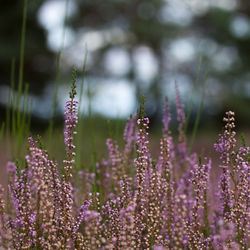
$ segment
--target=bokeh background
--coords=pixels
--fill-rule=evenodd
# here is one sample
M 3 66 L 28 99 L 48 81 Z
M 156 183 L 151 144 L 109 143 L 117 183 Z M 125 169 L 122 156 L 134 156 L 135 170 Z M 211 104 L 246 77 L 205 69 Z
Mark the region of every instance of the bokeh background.
M 90 104 L 93 114 L 109 119 L 126 118 L 138 109 L 138 101 L 141 94 L 146 96 L 146 110 L 153 123 L 160 119 L 164 98 L 168 97 L 171 103 L 175 103 L 174 82 L 178 84 L 183 102 L 188 106 L 193 87 L 197 83 L 193 100 L 195 104 L 191 118 L 194 118 L 200 101 L 203 83 L 205 80 L 206 85 L 203 111 L 201 117 L 201 128 L 210 129 L 221 125 L 221 119 L 225 110 L 235 110 L 238 123 L 243 129 L 250 125 L 250 2 L 245 0 L 103 0 L 32 0 L 28 1 L 25 43 L 24 70 L 23 78 L 29 85 L 29 97 L 31 101 L 32 125 L 39 129 L 46 129 L 51 115 L 58 63 L 60 63 L 58 78 L 59 83 L 56 112 L 56 119 L 62 119 L 65 100 L 68 94 L 73 66 L 81 72 L 84 60 L 87 54 L 85 81 L 82 101 L 81 112 L 87 116 Z M 5 120 L 5 109 L 10 88 L 11 62 L 14 57 L 16 62 L 15 73 L 17 84 L 23 7 L 23 1 L 18 0 L 2 1 L 0 11 L 0 92 L 1 120 Z

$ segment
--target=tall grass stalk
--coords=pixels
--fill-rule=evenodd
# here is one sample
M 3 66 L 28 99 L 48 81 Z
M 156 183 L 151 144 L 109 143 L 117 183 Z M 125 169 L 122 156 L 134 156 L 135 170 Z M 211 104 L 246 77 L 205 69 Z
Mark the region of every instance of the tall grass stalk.
M 12 58 L 11 65 L 10 86 L 11 85 L 8 95 L 7 105 L 6 110 L 6 137 L 8 138 L 10 138 L 11 134 L 11 114 L 12 112 L 12 120 L 15 116 L 13 114 L 14 114 L 13 110 L 14 108 L 14 104 L 12 107 L 12 94 L 14 90 L 15 72 L 15 60 L 16 59 Z M 11 140 L 9 139 L 7 141 L 7 145 L 6 150 L 7 148 L 7 153 L 8 157 L 10 156 L 11 148 L 10 149 Z
M 188 127 L 191 114 L 192 114 L 193 104 L 193 99 L 197 88 L 199 83 L 201 70 L 203 62 L 203 58 L 204 57 L 200 56 L 198 70 L 194 84 L 192 88 L 190 100 L 188 106 L 187 112 L 187 116 L 184 128 L 184 132 L 186 135 Z
M 28 0 L 24 0 L 23 13 L 22 27 L 21 34 L 20 51 L 20 55 L 19 74 L 18 88 L 17 107 L 17 121 L 18 127 L 20 127 L 21 119 L 21 108 L 20 110 L 21 99 L 23 87 L 23 77 L 24 59 L 25 40 L 26 34 L 26 26 L 27 12 Z
M 97 159 L 96 142 L 94 128 L 93 124 L 93 120 L 91 103 L 92 93 L 91 95 L 90 83 L 88 79 L 87 89 L 88 103 L 88 113 L 89 125 L 90 133 L 91 145 L 90 164 L 90 172 L 95 174 L 95 179 L 93 185 L 92 190 L 94 193 L 97 192 L 98 189 L 97 184 L 97 176 L 96 165 Z
M 26 82 L 23 96 L 22 111 L 22 112 L 18 136 L 17 147 L 18 147 L 17 150 L 18 157 L 20 157 L 21 151 L 23 146 L 23 142 L 24 138 L 27 138 L 29 131 L 29 121 L 31 116 L 31 112 L 29 112 L 29 107 L 31 107 L 29 104 L 29 95 L 28 97 L 29 84 L 27 83 Z
M 11 68 L 11 82 L 10 99 L 10 103 L 12 110 L 11 109 L 12 114 L 11 116 L 12 130 L 11 132 L 14 137 L 16 134 L 16 117 L 15 113 L 16 101 L 14 93 L 15 89 L 15 58 L 12 59 Z
M 27 135 L 29 130 L 27 119 L 28 118 L 27 113 L 28 106 L 26 102 L 28 101 L 28 83 L 23 90 L 23 81 L 24 59 L 25 44 L 26 32 L 26 26 L 27 14 L 28 0 L 24 0 L 23 5 L 23 13 L 20 44 L 19 72 L 18 79 L 17 94 L 15 88 L 15 58 L 12 59 L 11 66 L 11 80 L 10 78 L 11 86 L 6 106 L 6 124 L 7 122 L 6 135 L 11 137 L 11 142 L 12 146 L 11 149 L 13 156 L 16 152 L 18 159 L 21 155 L 21 153 L 23 146 L 23 142 Z M 10 131 L 10 121 L 12 125 L 12 131 Z M 7 144 L 7 151 L 9 150 L 9 146 Z M 11 115 L 10 110 L 12 113 Z
M 243 133 L 240 134 L 242 146 L 245 147 L 246 147 L 246 143 L 245 136 Z
M 86 66 L 87 54 L 87 50 L 85 50 L 85 52 L 82 69 L 81 76 L 80 92 L 79 103 L 78 111 L 79 117 L 79 121 L 77 129 L 77 133 L 78 135 L 76 138 L 76 169 L 79 171 L 81 167 L 81 144 L 83 129 L 83 121 L 84 117 L 83 112 L 81 112 L 82 101 L 83 95 L 84 86 L 85 78 Z
M 191 152 L 194 142 L 197 132 L 200 119 L 200 118 L 204 103 L 205 95 L 206 84 L 207 74 L 206 74 L 203 81 L 202 88 L 202 93 L 198 109 L 196 116 L 194 125 L 193 127 L 191 139 L 189 147 L 189 153 Z

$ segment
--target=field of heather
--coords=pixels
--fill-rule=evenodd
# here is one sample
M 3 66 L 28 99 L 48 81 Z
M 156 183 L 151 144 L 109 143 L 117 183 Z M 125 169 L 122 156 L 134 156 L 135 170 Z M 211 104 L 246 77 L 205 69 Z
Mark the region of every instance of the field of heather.
M 249 149 L 243 137 L 241 142 L 236 143 L 235 114 L 231 111 L 227 111 L 223 120 L 225 124 L 222 134 L 218 135 L 217 141 L 213 145 L 220 158 L 214 161 L 204 153 L 197 153 L 189 147 L 189 143 L 184 131 L 186 119 L 176 84 L 176 103 L 178 126 L 178 136 L 173 136 L 169 128 L 172 117 L 169 111 L 169 103 L 165 103 L 162 122 L 162 130 L 157 157 L 152 157 L 149 145 L 149 119 L 145 114 L 143 101 L 138 113 L 129 118 L 124 129 L 122 146 L 118 146 L 117 141 L 112 138 L 107 138 L 106 143 L 108 156 L 98 161 L 90 168 L 78 169 L 76 162 L 78 150 L 76 144 L 78 120 L 78 105 L 75 81 L 73 81 L 70 94 L 65 106 L 64 137 L 65 154 L 63 162 L 50 158 L 50 154 L 43 145 L 40 137 L 27 137 L 28 149 L 21 161 L 7 161 L 8 186 L 4 189 L 1 185 L 0 202 L 0 245 L 7 249 L 175 249 L 248 249 L 249 245 L 248 231 L 249 227 Z
M 250 3 L 245 0 L 102 0 L 12 0 L 2 1 L 0 11 L 0 250 L 52 250 L 250 250 L 249 186 L 250 146 L 250 72 Z

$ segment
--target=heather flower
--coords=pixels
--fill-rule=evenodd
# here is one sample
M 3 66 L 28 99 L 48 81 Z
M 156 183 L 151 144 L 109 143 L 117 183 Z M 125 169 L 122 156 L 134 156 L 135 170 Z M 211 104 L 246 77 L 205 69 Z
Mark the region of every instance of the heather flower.
M 5 236 L 7 228 L 6 229 L 5 213 L 6 205 L 4 199 L 4 190 L 1 184 L 0 187 L 0 245 L 3 245 L 5 240 Z
M 99 177 L 98 184 L 103 191 L 101 193 L 106 193 L 110 192 L 119 193 L 120 191 L 120 187 L 119 182 L 125 174 L 130 174 L 131 170 L 127 168 L 128 165 L 133 163 L 132 154 L 135 148 L 136 128 L 135 127 L 135 116 L 129 118 L 128 122 L 126 124 L 124 131 L 124 145 L 123 149 L 119 149 L 117 141 L 116 141 L 111 138 L 106 139 L 106 145 L 108 150 L 109 156 L 107 160 L 103 160 L 99 163 L 96 164 L 96 171 Z M 109 197 L 112 197 L 113 194 L 109 193 Z
M 224 117 L 223 121 L 226 122 L 225 129 L 224 133 L 219 135 L 219 138 L 216 144 L 214 144 L 215 149 L 221 154 L 220 158 L 222 162 L 225 167 L 229 167 L 229 165 L 232 165 L 232 158 L 233 158 L 235 154 L 234 149 L 236 145 L 236 141 L 235 137 L 236 133 L 234 130 L 235 127 L 234 120 L 235 122 L 234 113 L 235 112 L 229 111 L 227 112 L 226 113 L 226 117 Z
M 238 151 L 235 161 L 237 177 L 237 187 L 234 191 L 232 195 L 235 201 L 232 210 L 232 217 L 234 222 L 235 220 L 236 226 L 237 240 L 240 245 L 246 248 L 248 243 L 249 215 L 249 185 L 250 181 L 249 170 L 249 161 L 250 147 L 241 147 Z
M 7 172 L 9 180 L 9 185 L 12 184 L 16 183 L 17 177 L 17 168 L 15 163 L 13 162 L 9 162 L 11 161 L 7 162 Z
M 218 141 L 215 145 L 215 149 L 221 154 L 220 158 L 223 164 L 222 169 L 223 173 L 221 175 L 220 187 L 221 213 L 223 217 L 225 222 L 230 222 L 235 223 L 235 230 L 237 237 L 236 236 L 237 241 L 241 246 L 246 248 L 248 242 L 246 230 L 247 225 L 249 224 L 247 216 L 249 208 L 249 205 L 247 192 L 249 185 L 249 175 L 248 171 L 249 161 L 248 154 L 249 156 L 249 147 L 242 147 L 237 151 L 235 150 L 236 146 L 236 141 L 235 136 L 236 134 L 234 130 L 235 126 L 234 121 L 234 112 L 228 111 L 230 112 L 226 112 L 226 117 L 223 119 L 226 123 L 224 133 L 220 136 Z
M 118 147 L 117 142 L 113 140 L 110 138 L 108 138 L 106 142 L 106 144 L 108 149 L 110 162 L 111 168 L 111 172 L 110 173 L 112 181 L 113 179 L 114 190 L 115 192 L 119 192 L 119 181 L 121 178 L 124 171 L 122 164 L 122 157 Z
M 66 103 L 64 136 L 66 149 L 66 158 L 64 162 L 64 176 L 60 172 L 60 167 L 57 162 L 51 160 L 47 151 L 40 147 L 38 142 L 31 137 L 28 138 L 29 144 L 28 152 L 24 159 L 25 167 L 8 161 L 7 167 L 9 183 L 9 195 L 12 205 L 8 204 L 6 209 L 3 190 L 0 185 L 0 247 L 7 249 L 191 249 L 247 249 L 249 245 L 248 231 L 249 225 L 249 160 L 250 148 L 245 145 L 237 149 L 234 128 L 234 112 L 226 112 L 225 130 L 215 145 L 215 149 L 219 152 L 222 161 L 219 185 L 219 196 L 220 206 L 218 211 L 212 204 L 215 193 L 209 187 L 214 184 L 210 178 L 212 159 L 198 157 L 197 153 L 187 154 L 184 131 L 185 117 L 178 90 L 176 85 L 177 118 L 179 122 L 179 139 L 176 146 L 169 128 L 171 118 L 167 101 L 164 108 L 162 136 L 160 140 L 160 151 L 157 161 L 153 161 L 149 148 L 149 139 L 148 132 L 149 120 L 145 115 L 142 108 L 139 118 L 135 123 L 135 116 L 130 118 L 126 125 L 124 133 L 124 147 L 119 148 L 117 142 L 111 138 L 107 138 L 108 157 L 95 164 L 95 173 L 91 173 L 86 168 L 78 172 L 79 177 L 71 183 L 75 156 L 73 139 L 77 122 L 77 106 L 74 77 L 70 96 L 70 100 Z M 136 147 L 136 157 L 132 154 Z
M 90 205 L 91 205 L 91 201 L 90 200 L 86 200 L 88 201 L 85 201 L 83 205 L 80 207 L 80 211 L 78 217 L 74 226 L 73 231 L 76 232 L 78 231 L 80 225 L 85 218 Z
M 9 162 L 11 161 L 7 162 L 7 172 L 10 173 L 15 173 L 16 171 L 16 166 L 14 162 Z
M 194 165 L 194 167 L 191 171 L 192 176 L 190 180 L 193 186 L 194 194 L 195 192 L 194 202 L 192 210 L 192 216 L 190 226 L 190 230 L 191 230 L 193 234 L 189 239 L 189 243 L 193 244 L 197 244 L 197 246 L 201 247 L 204 242 L 205 241 L 199 241 L 201 240 L 201 236 L 199 232 L 203 230 L 200 229 L 203 228 L 207 231 L 209 231 L 208 212 L 207 213 L 208 208 L 207 201 L 207 192 L 208 188 L 209 174 L 211 167 L 211 159 L 206 159 L 205 157 L 203 165 L 201 162 L 201 158 L 199 164 Z
M 162 137 L 160 140 L 160 152 L 156 166 L 157 170 L 161 172 L 163 176 L 163 178 L 168 179 L 168 182 L 170 182 L 171 177 L 173 174 L 172 169 L 173 171 L 173 163 L 175 156 L 174 146 L 173 139 L 171 135 L 171 131 L 169 129 L 169 123 L 171 119 L 169 108 L 168 101 L 166 100 L 164 108 L 163 117 L 163 124 Z
M 221 210 L 220 212 L 223 217 L 225 221 L 229 221 L 231 217 L 232 201 L 230 189 L 229 176 L 229 171 L 225 169 L 223 169 L 223 173 L 221 174 L 219 188 L 219 193 L 221 204 Z
M 136 135 L 135 137 L 136 131 L 136 115 L 130 117 L 127 122 L 124 131 L 124 137 L 123 135 L 125 146 L 124 144 L 124 149 L 122 155 L 122 162 L 123 166 L 125 166 L 129 164 L 132 164 L 133 160 L 132 159 L 132 154 L 135 148 L 135 143 Z M 124 170 L 126 170 L 125 168 Z
M 120 214 L 119 219 L 121 224 L 119 234 L 119 238 L 118 242 L 120 242 L 120 249 L 130 249 L 135 248 L 136 244 L 135 233 L 135 226 L 136 228 L 135 222 L 135 218 L 134 214 L 136 207 L 135 201 L 132 200 L 127 206 L 127 207 L 122 209 L 119 214 Z
M 70 94 L 70 98 L 71 99 L 66 102 L 65 111 L 65 118 L 64 137 L 64 141 L 66 148 L 66 158 L 63 162 L 65 163 L 65 168 L 64 166 L 65 172 L 65 176 L 66 180 L 67 180 L 72 177 L 72 173 L 71 173 L 75 159 L 75 151 L 74 153 L 75 146 L 73 143 L 73 137 L 76 133 L 75 128 L 78 122 L 78 118 L 77 114 L 78 110 L 78 102 L 75 98 L 76 94 L 76 69 L 75 71 L 74 69 L 73 74 L 72 86 Z
M 178 149 L 180 153 L 180 154 L 185 156 L 186 152 L 186 140 L 184 132 L 184 128 L 186 120 L 184 109 L 184 105 L 181 102 L 180 94 L 179 91 L 177 83 L 175 83 L 176 99 L 177 118 L 177 120 L 179 123 L 178 129 L 179 135 L 178 141 L 179 141 Z
M 203 199 L 204 191 L 207 190 L 208 186 L 207 188 L 209 178 L 209 174 L 211 167 L 211 159 L 206 159 L 206 158 L 204 159 L 205 163 L 202 164 L 201 161 L 199 164 L 195 164 L 193 169 L 191 171 L 192 176 L 190 181 L 193 185 L 194 191 L 196 195 L 196 199 L 199 201 L 203 201 Z
M 217 220 L 218 232 L 212 236 L 212 245 L 214 248 L 215 249 L 240 249 L 238 244 L 235 241 L 235 236 L 234 238 L 235 232 L 235 226 L 232 222 L 230 223 L 226 223 L 221 219 Z
M 162 122 L 163 124 L 163 133 L 164 135 L 169 133 L 170 132 L 169 128 L 169 124 L 171 120 L 171 115 L 169 109 L 169 103 L 167 99 L 166 100 L 164 105 L 163 114 Z
M 149 119 L 147 118 L 142 118 L 137 120 L 137 124 L 139 128 L 137 138 L 137 158 L 135 159 L 136 173 L 136 177 L 138 192 L 138 199 L 142 198 L 142 195 L 145 195 L 147 191 L 148 186 L 149 187 L 147 182 L 150 181 L 151 163 L 151 158 L 148 145 L 149 143 L 148 139 L 148 135 L 147 128 L 148 130 Z
M 135 116 L 131 116 L 128 120 L 125 126 L 124 133 L 123 137 L 125 142 L 125 150 L 126 152 L 131 150 L 132 145 L 131 145 L 134 139 L 135 122 L 135 120 L 136 116 L 134 115 Z

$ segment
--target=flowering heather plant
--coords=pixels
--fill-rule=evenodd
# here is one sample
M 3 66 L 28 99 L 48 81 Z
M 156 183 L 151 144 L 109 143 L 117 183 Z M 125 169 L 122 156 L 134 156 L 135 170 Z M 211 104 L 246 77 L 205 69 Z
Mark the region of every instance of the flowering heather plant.
M 72 173 L 71 173 L 73 165 L 75 161 L 75 151 L 74 153 L 75 146 L 73 143 L 73 135 L 77 134 L 78 133 L 74 130 L 78 122 L 77 109 L 78 111 L 78 102 L 75 98 L 76 94 L 76 70 L 73 71 L 72 80 L 72 86 L 70 94 L 70 100 L 66 101 L 65 112 L 65 120 L 64 137 L 64 141 L 66 149 L 66 159 L 64 160 L 65 166 L 64 168 L 65 172 L 65 179 L 67 180 L 72 177 Z
M 226 113 L 224 131 L 214 146 L 220 155 L 221 164 L 218 170 L 209 157 L 200 157 L 195 151 L 189 154 L 187 148 L 187 140 L 184 133 L 185 115 L 178 90 L 176 85 L 177 111 L 179 126 L 179 136 L 176 144 L 169 128 L 170 117 L 168 101 L 165 104 L 163 118 L 163 132 L 160 141 L 158 160 L 152 159 L 149 147 L 148 129 L 150 122 L 141 108 L 140 114 L 129 119 L 125 127 L 124 136 L 124 147 L 119 147 L 117 142 L 111 138 L 107 138 L 108 158 L 96 163 L 95 173 L 85 169 L 78 172 L 74 169 L 75 154 L 74 137 L 77 124 L 76 75 L 74 70 L 70 100 L 66 103 L 65 114 L 64 140 L 66 149 L 66 157 L 63 163 L 63 168 L 59 168 L 60 164 L 50 159 L 49 154 L 35 139 L 29 138 L 29 151 L 25 158 L 25 167 L 21 168 L 11 161 L 7 166 L 9 179 L 7 204 L 4 198 L 4 190 L 0 185 L 0 246 L 5 249 L 195 249 L 249 249 L 248 233 L 249 229 L 249 168 L 250 148 L 245 145 L 237 148 L 234 120 L 234 113 L 230 111 Z M 212 188 L 215 184 L 210 177 L 211 171 L 220 171 L 218 190 L 214 194 Z

